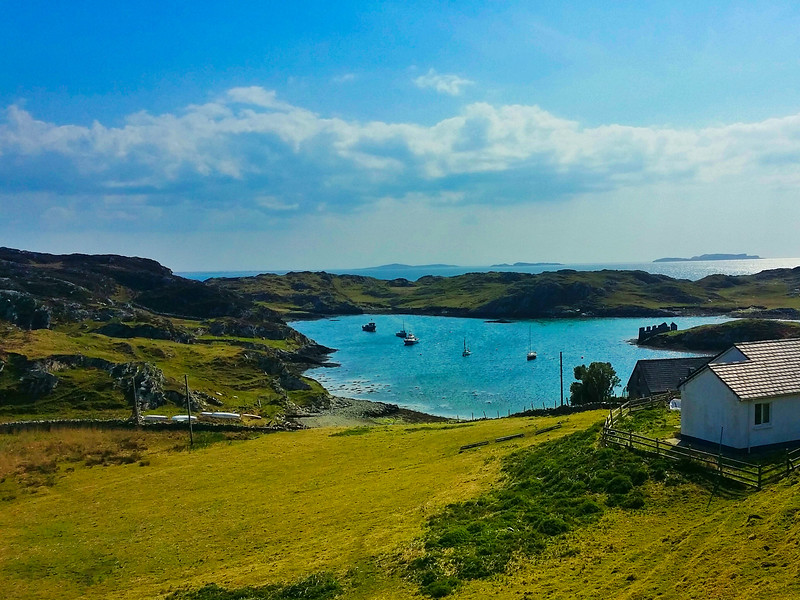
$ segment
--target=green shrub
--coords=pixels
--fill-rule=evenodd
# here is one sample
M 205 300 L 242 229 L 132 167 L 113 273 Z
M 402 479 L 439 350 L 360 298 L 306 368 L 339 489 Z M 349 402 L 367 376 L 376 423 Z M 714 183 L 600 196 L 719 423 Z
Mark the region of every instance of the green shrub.
M 428 595 L 451 593 L 454 582 L 487 577 L 503 571 L 514 555 L 533 555 L 545 548 L 549 540 L 579 526 L 595 521 L 603 512 L 603 498 L 606 505 L 634 509 L 644 505 L 645 495 L 635 488 L 649 478 L 647 459 L 626 449 L 596 447 L 599 426 L 537 446 L 517 451 L 506 457 L 503 464 L 504 484 L 476 499 L 447 506 L 441 513 L 429 519 L 425 540 L 425 556 L 408 564 L 408 575 L 418 583 L 422 592 Z
M 453 592 L 458 585 L 459 581 L 454 578 L 450 577 L 448 578 L 440 579 L 432 582 L 423 588 L 424 592 L 433 598 L 441 598 L 446 596 Z
M 341 594 L 342 588 L 336 579 L 329 573 L 319 573 L 293 584 L 281 585 L 271 585 L 259 587 L 248 587 L 229 590 L 215 584 L 209 584 L 196 590 L 182 590 L 174 592 L 168 596 L 166 600 L 313 600 L 329 600 Z
M 469 540 L 471 536 L 467 528 L 463 527 L 457 527 L 447 531 L 438 539 L 438 545 L 445 548 L 457 546 Z
M 625 494 L 633 488 L 633 482 L 629 476 L 619 474 L 621 475 L 616 475 L 606 484 L 605 491 L 610 494 L 619 495 Z
M 619 507 L 627 509 L 636 509 L 643 508 L 645 504 L 645 499 L 643 493 L 637 489 L 633 489 L 620 500 Z
M 545 535 L 552 536 L 564 533 L 569 530 L 569 526 L 563 519 L 556 517 L 547 517 L 538 524 L 538 530 Z

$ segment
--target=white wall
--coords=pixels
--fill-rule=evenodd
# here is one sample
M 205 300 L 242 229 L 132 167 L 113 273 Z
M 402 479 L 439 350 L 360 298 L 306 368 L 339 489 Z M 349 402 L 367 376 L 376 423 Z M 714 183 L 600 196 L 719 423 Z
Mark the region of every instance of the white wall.
M 770 424 L 758 426 L 754 425 L 755 410 L 754 406 L 759 400 L 743 403 L 749 406 L 749 421 L 751 429 L 750 433 L 751 447 L 770 444 L 775 444 L 800 440 L 800 395 L 780 398 L 773 398 L 760 401 L 770 403 Z
M 681 434 L 696 438 L 716 444 L 720 443 L 720 435 L 722 427 L 722 445 L 737 448 L 748 448 L 748 415 L 752 410 L 750 403 L 740 402 L 738 398 L 709 368 L 702 372 L 681 386 Z
M 697 438 L 715 444 L 720 442 L 720 428 L 724 427 L 722 441 L 723 445 L 741 449 L 800 440 L 800 396 L 742 401 L 708 368 L 681 386 L 681 434 Z M 755 425 L 755 403 L 770 402 L 770 423 L 762 425 Z
M 748 360 L 746 356 L 737 348 L 735 346 L 730 348 L 710 362 L 715 363 L 721 363 L 742 362 Z

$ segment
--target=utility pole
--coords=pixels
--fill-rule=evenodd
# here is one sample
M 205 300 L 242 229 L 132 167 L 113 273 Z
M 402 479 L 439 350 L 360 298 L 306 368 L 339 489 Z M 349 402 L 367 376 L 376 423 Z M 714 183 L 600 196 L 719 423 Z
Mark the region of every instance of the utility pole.
M 136 387 L 136 381 L 135 374 L 132 378 L 133 400 L 134 418 L 137 426 L 141 425 L 142 421 L 140 411 Z
M 565 405 L 564 404 L 564 398 L 563 375 L 563 352 L 559 352 L 560 366 L 560 378 L 561 400 L 561 406 Z
M 190 447 L 193 447 L 193 438 L 192 419 L 189 390 L 188 383 L 188 375 L 185 374 L 185 386 L 187 407 L 188 419 L 189 430 L 190 436 Z

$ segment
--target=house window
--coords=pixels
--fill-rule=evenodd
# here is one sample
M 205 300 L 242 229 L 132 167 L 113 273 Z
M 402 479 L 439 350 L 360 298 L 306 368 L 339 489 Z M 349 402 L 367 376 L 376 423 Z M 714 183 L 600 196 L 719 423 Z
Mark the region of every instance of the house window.
M 770 403 L 755 403 L 755 425 L 762 425 L 770 423 Z

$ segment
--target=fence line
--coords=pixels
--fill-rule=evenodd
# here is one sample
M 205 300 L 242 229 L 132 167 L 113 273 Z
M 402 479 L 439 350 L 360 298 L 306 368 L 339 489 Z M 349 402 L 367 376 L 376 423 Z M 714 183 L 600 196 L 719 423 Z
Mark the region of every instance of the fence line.
M 720 453 L 716 454 L 690 448 L 672 445 L 656 438 L 651 438 L 628 431 L 624 431 L 614 428 L 615 424 L 631 413 L 668 402 L 672 399 L 671 393 L 642 399 L 631 400 L 610 411 L 603 428 L 602 441 L 605 446 L 611 444 L 652 454 L 676 461 L 689 460 L 717 473 L 722 477 L 760 490 L 763 485 L 789 475 L 800 463 L 800 448 L 787 452 L 784 463 L 765 466 L 724 456 Z

